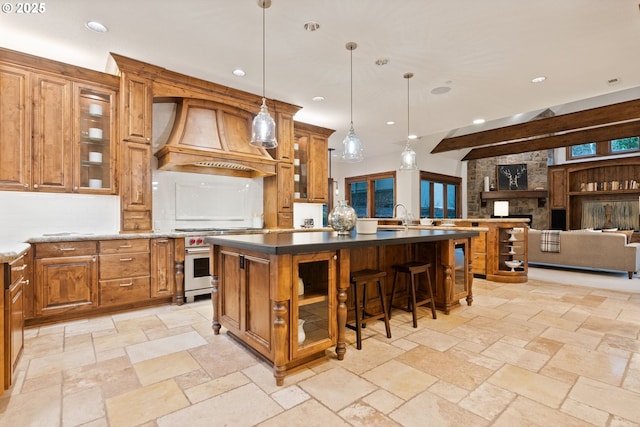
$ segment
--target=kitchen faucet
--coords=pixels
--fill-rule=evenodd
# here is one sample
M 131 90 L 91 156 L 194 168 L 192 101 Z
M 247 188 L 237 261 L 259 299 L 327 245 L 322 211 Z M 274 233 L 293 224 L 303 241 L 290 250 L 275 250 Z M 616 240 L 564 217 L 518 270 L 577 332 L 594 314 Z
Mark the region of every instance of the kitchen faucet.
M 408 218 L 408 211 L 405 205 L 401 203 L 399 203 L 394 206 L 393 213 L 393 217 L 396 218 L 397 210 L 398 207 L 403 207 L 404 209 L 404 216 L 400 218 L 402 218 L 402 224 L 405 228 L 406 229 L 408 225 L 407 216 Z

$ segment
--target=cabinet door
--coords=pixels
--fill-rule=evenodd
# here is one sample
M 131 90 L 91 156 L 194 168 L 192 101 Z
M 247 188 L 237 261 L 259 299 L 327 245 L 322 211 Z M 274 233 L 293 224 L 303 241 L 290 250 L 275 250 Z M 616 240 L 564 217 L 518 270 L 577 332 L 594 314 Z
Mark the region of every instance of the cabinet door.
M 316 203 L 328 203 L 328 142 L 326 138 L 320 137 L 312 134 L 308 148 L 308 182 L 307 186 L 308 194 L 308 201 Z
M 151 210 L 151 181 L 150 158 L 151 154 L 150 145 L 130 142 L 124 142 L 122 146 L 121 203 L 122 216 L 121 223 L 121 231 L 152 231 Z
M 242 255 L 233 251 L 220 250 L 219 276 L 222 281 L 219 291 L 220 320 L 224 326 L 257 351 L 273 360 L 273 344 L 272 340 L 273 322 L 273 307 L 270 292 L 271 263 L 269 259 L 256 256 Z
M 36 74 L 34 78 L 33 95 L 34 99 L 33 154 L 33 169 L 32 173 L 33 189 L 52 192 L 70 192 L 72 188 L 72 149 L 71 136 L 73 127 L 71 106 L 72 94 L 72 85 L 71 81 L 52 76 Z
M 548 187 L 550 192 L 549 196 L 550 200 L 550 209 L 559 209 L 566 208 L 566 174 L 565 169 L 555 169 L 549 171 L 548 177 L 549 181 Z
M 0 64 L 0 124 L 0 183 L 0 190 L 29 190 L 31 179 L 31 106 L 29 91 L 30 75 L 28 71 L 21 69 Z
M 291 162 L 293 159 L 293 137 L 294 127 L 293 115 L 289 113 L 284 113 L 275 111 L 276 128 L 278 145 L 274 150 L 267 150 L 274 159 L 284 161 Z
M 294 181 L 293 178 L 294 172 L 292 164 L 284 163 L 280 163 L 278 166 L 278 195 L 279 203 L 278 212 L 293 212 L 293 185 Z
M 36 294 L 36 315 L 40 316 L 88 310 L 95 308 L 98 302 L 97 279 L 97 264 L 95 255 L 86 256 L 46 258 L 36 260 L 36 281 L 37 285 Z
M 122 107 L 121 111 L 122 125 L 121 131 L 122 139 L 126 141 L 138 142 L 150 144 L 151 140 L 152 128 L 152 86 L 150 80 L 128 73 L 123 73 L 121 77 L 122 81 L 121 86 Z
M 98 193 L 108 193 L 115 194 L 116 190 L 114 177 L 116 160 L 114 147 L 116 134 L 115 129 L 115 107 L 116 91 L 80 84 L 74 84 L 74 104 L 76 108 L 74 120 L 76 124 L 74 128 L 74 191 Z
M 19 280 L 5 291 L 5 330 L 7 334 L 5 338 L 5 380 L 4 387 L 7 388 L 11 387 L 13 377 L 18 363 L 24 347 L 24 306 L 23 281 Z
M 163 238 L 151 239 L 151 298 L 162 297 L 172 297 L 174 294 L 174 268 L 173 257 L 174 249 L 173 240 Z
M 290 327 L 291 355 L 293 359 L 318 352 L 336 343 L 336 322 L 332 321 L 336 316 L 336 279 L 336 256 L 334 252 L 299 255 L 293 257 L 292 281 L 293 285 L 291 326 Z

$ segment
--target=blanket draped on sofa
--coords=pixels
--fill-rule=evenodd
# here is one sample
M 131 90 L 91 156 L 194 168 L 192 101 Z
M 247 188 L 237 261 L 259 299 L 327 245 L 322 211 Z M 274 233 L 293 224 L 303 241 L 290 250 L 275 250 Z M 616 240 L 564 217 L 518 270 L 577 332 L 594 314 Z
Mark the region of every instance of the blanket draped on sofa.
M 540 250 L 543 252 L 549 252 L 560 253 L 560 230 L 542 230 L 541 234 L 540 245 Z

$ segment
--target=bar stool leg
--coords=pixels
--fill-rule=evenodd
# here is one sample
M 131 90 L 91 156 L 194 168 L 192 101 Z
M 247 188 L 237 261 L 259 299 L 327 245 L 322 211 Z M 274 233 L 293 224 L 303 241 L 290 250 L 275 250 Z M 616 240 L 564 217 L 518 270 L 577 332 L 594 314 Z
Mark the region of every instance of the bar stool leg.
M 362 346 L 361 339 L 361 326 L 362 315 L 360 309 L 360 304 L 358 296 L 358 284 L 356 281 L 353 285 L 354 293 L 355 316 L 356 328 L 356 332 L 357 350 L 361 350 Z
M 389 316 L 385 301 L 383 288 L 384 288 L 381 280 L 378 280 L 378 289 L 380 297 L 380 301 L 382 306 L 382 308 L 384 315 L 383 319 L 384 319 L 387 338 L 391 338 L 390 324 L 389 320 Z
M 430 278 L 429 271 L 427 270 L 425 274 L 426 274 L 428 289 L 429 293 L 432 316 L 433 319 L 437 319 L 435 303 L 433 295 L 432 286 L 432 284 Z
M 393 302 L 396 286 L 398 276 L 398 272 L 397 269 L 394 273 L 394 276 L 392 288 L 389 302 L 388 307 L 388 318 L 391 319 L 393 306 Z
M 415 275 L 411 273 L 411 291 L 410 295 L 411 301 L 411 307 L 413 323 L 413 327 L 417 329 L 417 307 L 416 294 Z

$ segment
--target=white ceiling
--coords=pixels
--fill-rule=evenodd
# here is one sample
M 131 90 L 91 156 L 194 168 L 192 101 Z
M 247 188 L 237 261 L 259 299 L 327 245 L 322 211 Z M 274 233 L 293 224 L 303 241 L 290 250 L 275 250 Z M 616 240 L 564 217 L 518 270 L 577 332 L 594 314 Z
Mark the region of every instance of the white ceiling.
M 350 53 L 344 45 L 351 40 L 359 45 L 353 53 L 353 118 L 355 131 L 364 143 L 366 157 L 400 151 L 407 134 L 407 83 L 402 74 L 413 71 L 410 87 L 411 132 L 421 136 L 419 150 L 430 149 L 443 137 L 479 118 L 492 121 L 640 86 L 640 14 L 637 0 L 378 0 L 272 0 L 272 6 L 266 10 L 266 96 L 304 107 L 295 119 L 337 130 L 329 144 L 339 150 L 350 123 Z M 0 13 L 0 46 L 102 71 L 106 71 L 110 51 L 217 83 L 258 94 L 262 93 L 262 10 L 254 0 L 57 0 L 44 2 L 47 11 L 41 14 Z M 98 20 L 110 29 L 102 35 L 85 29 L 86 20 Z M 317 32 L 306 32 L 302 26 L 309 20 L 321 24 Z M 432 89 L 445 86 L 452 88 L 447 94 L 433 95 Z M 231 73 L 234 68 L 243 68 L 247 75 L 240 79 Z M 529 81 L 540 74 L 548 78 L 544 83 L 534 84 Z M 389 65 L 377 66 L 376 59 L 389 58 Z M 312 102 L 313 96 L 325 96 L 324 102 Z M 609 79 L 618 79 L 618 84 L 608 84 Z M 397 122 L 392 127 L 385 123 L 390 120 Z

